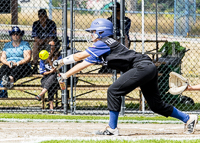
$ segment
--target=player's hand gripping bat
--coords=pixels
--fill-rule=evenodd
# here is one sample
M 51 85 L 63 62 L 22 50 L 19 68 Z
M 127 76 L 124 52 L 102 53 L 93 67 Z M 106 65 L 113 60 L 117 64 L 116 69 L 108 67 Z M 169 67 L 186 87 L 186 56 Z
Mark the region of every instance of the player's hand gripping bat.
M 57 71 L 57 79 L 59 83 L 61 90 L 65 90 L 66 88 L 66 86 L 65 81 L 64 83 L 62 76 L 61 78 L 61 74 L 59 70 L 55 70 Z

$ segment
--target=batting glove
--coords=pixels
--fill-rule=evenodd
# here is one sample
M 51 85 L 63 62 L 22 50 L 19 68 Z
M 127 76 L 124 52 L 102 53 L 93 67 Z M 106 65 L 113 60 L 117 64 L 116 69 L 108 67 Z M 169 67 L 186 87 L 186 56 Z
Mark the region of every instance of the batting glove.
M 67 77 L 65 73 L 60 73 L 60 78 L 61 76 L 62 80 L 67 79 Z
M 62 61 L 62 58 L 61 60 L 55 60 L 53 63 L 53 67 L 57 69 L 56 70 L 60 69 L 64 64 Z

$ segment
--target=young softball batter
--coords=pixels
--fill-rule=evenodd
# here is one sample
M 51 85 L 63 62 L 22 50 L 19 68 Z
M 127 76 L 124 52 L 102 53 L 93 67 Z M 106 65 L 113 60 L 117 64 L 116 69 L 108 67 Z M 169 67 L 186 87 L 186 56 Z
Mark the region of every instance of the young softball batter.
M 60 66 L 71 64 L 84 59 L 84 61 L 78 64 L 71 69 L 67 72 L 61 74 L 62 78 L 65 79 L 91 65 L 98 64 L 107 64 L 108 67 L 125 72 L 108 88 L 107 95 L 107 101 L 110 117 L 108 126 L 103 130 L 95 132 L 96 134 L 103 135 L 120 135 L 117 126 L 118 118 L 120 110 L 121 104 L 121 96 L 124 96 L 139 86 L 148 104 L 153 112 L 157 113 L 166 117 L 173 117 L 179 119 L 185 123 L 185 128 L 187 133 L 194 133 L 196 125 L 198 121 L 198 115 L 189 115 L 182 112 L 177 109 L 171 105 L 167 104 L 162 101 L 159 93 L 158 84 L 157 80 L 158 76 L 157 68 L 152 61 L 147 55 L 138 53 L 133 50 L 130 50 L 122 44 L 113 39 L 113 24 L 108 20 L 100 18 L 93 21 L 90 28 L 86 29 L 86 31 L 92 33 L 92 40 L 94 43 L 84 51 L 66 57 L 60 60 L 54 61 L 53 66 L 56 68 L 60 68 Z

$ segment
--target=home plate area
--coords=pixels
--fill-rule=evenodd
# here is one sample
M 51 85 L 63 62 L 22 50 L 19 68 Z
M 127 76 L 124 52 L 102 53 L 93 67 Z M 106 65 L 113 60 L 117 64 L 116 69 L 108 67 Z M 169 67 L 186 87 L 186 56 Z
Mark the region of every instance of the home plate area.
M 101 140 L 112 139 L 129 140 L 152 139 L 160 139 L 177 140 L 181 140 L 200 139 L 200 125 L 197 123 L 197 128 L 195 134 L 187 134 L 183 133 L 184 129 L 184 124 L 144 124 L 122 123 L 118 124 L 119 131 L 121 136 L 109 136 L 95 135 L 95 131 L 104 129 L 108 125 L 105 123 L 79 123 L 61 122 L 63 123 L 55 122 L 27 122 L 23 123 L 19 122 L 1 122 L 0 127 L 1 135 L 0 142 L 13 142 L 17 143 L 26 142 L 38 142 L 48 140 L 70 140 L 74 139 L 85 140 Z

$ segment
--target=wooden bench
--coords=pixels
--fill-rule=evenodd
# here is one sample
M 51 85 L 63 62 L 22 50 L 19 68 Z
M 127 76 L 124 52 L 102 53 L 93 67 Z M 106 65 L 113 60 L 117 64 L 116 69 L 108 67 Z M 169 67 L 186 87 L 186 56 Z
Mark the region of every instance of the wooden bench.
M 13 88 L 9 89 L 4 87 L 0 87 L 0 90 L 16 90 L 21 92 L 26 93 L 30 95 L 33 95 L 33 98 L 17 97 L 0 98 L 0 100 L 18 100 L 16 101 L 23 100 L 36 100 L 34 96 L 36 96 L 36 94 L 34 94 L 31 92 L 30 91 L 42 90 L 43 89 L 40 84 L 31 84 L 28 82 L 39 79 L 43 77 L 43 75 L 39 74 L 34 74 L 27 77 L 25 78 L 34 78 L 23 82 L 19 82 L 15 83 Z M 81 90 L 85 93 L 82 93 L 82 95 L 77 95 L 78 98 L 75 98 L 75 100 L 93 101 L 105 101 L 108 99 L 106 98 L 89 98 L 91 97 L 84 98 L 80 97 L 83 95 L 89 93 L 99 90 L 107 90 L 110 85 L 99 85 L 95 84 L 79 79 L 81 81 L 87 83 L 83 85 L 81 85 L 79 84 L 74 86 L 73 89 L 74 90 L 79 91 Z M 112 78 L 113 76 L 113 74 L 107 74 L 89 73 L 80 73 L 76 74 L 76 77 L 82 77 L 103 78 Z M 140 106 L 139 108 L 141 111 L 142 107 L 142 96 L 140 88 L 139 87 L 134 90 L 139 92 L 139 94 L 138 98 L 135 98 L 127 96 L 125 98 L 126 101 L 138 101 Z M 58 94 L 56 94 L 54 99 L 55 103 L 55 107 L 58 107 L 58 104 L 62 102 L 62 98 L 58 98 Z M 44 109 L 45 109 L 45 102 L 49 101 L 48 100 L 47 98 L 43 98 L 42 101 L 41 108 Z M 72 87 L 68 86 L 67 88 L 70 92 L 71 88 Z M 157 63 L 157 66 L 161 65 L 159 64 L 161 63 Z M 157 75 L 161 76 L 162 74 L 160 73 Z M 121 76 L 119 75 L 121 74 L 117 74 L 117 77 Z M 68 98 L 68 101 L 72 99 L 70 98 Z M 73 101 L 74 103 L 74 98 Z
M 14 87 L 10 89 L 8 89 L 4 87 L 0 87 L 0 90 L 16 90 L 36 96 L 32 93 L 27 91 L 28 90 L 42 90 L 42 88 L 38 83 L 37 85 L 31 84 L 23 84 L 43 77 L 43 75 L 37 74 L 34 74 L 29 76 L 29 77 L 33 77 L 33 79 L 27 80 L 27 81 L 15 84 L 14 83 Z M 80 90 L 88 92 L 91 91 L 91 92 L 99 90 L 107 90 L 110 85 L 102 85 L 90 84 L 90 83 L 87 85 L 77 85 L 73 87 L 73 90 L 81 91 Z M 75 75 L 77 76 L 75 77 L 86 77 L 101 78 L 106 77 L 110 78 L 114 75 L 112 74 L 107 74 L 89 73 L 79 73 Z M 140 106 L 140 109 L 142 109 L 142 96 L 140 88 L 139 87 L 134 90 L 139 92 L 139 96 L 138 98 L 134 98 L 127 96 L 125 98 L 126 101 L 138 101 Z M 76 98 L 76 100 L 98 101 L 105 101 L 108 99 L 106 98 L 81 98 L 78 94 L 78 98 Z M 34 96 L 33 98 L 17 97 L 19 98 L 13 97 L 10 97 L 6 98 L 0 98 L 0 100 L 35 100 Z M 60 97 L 59 99 L 57 95 L 56 96 L 54 99 L 57 108 L 59 101 L 60 103 L 62 99 Z M 44 109 L 45 109 L 45 103 L 47 100 L 47 98 L 43 98 L 41 108 Z M 67 88 L 70 92 L 71 88 L 69 85 Z M 117 77 L 121 76 L 119 75 L 121 74 L 117 74 Z M 69 101 L 72 98 L 68 98 Z M 161 75 L 160 72 L 159 75 Z
M 42 78 L 43 75 L 37 74 L 34 74 L 29 76 L 29 77 L 33 77 L 33 79 L 27 80 L 27 81 L 15 84 L 14 83 L 14 87 L 10 89 L 4 87 L 0 87 L 0 90 L 16 90 L 36 96 L 32 93 L 27 91 L 32 90 L 42 90 L 42 88 L 38 83 L 37 85 L 31 84 L 23 84 L 40 78 Z M 73 87 L 73 90 L 80 90 L 87 91 L 87 94 L 89 91 L 106 90 L 107 90 L 110 85 L 102 85 L 90 84 L 90 83 L 87 85 L 77 85 Z M 76 74 L 76 77 L 101 77 L 99 78 L 106 77 L 110 77 L 110 78 L 114 75 L 112 74 L 106 74 L 88 73 L 80 73 Z M 29 98 L 19 97 L 17 98 L 13 97 L 9 97 L 7 98 L 0 98 L 0 100 L 35 100 L 35 98 Z M 75 99 L 78 100 L 93 100 L 91 101 L 98 100 L 107 100 L 107 98 L 83 98 L 79 97 Z M 141 98 L 135 98 L 127 97 L 126 100 L 133 101 L 137 101 L 141 102 Z M 45 103 L 47 100 L 47 98 L 43 98 L 45 99 L 42 99 L 42 109 L 45 109 Z M 56 103 L 62 100 L 60 99 L 62 98 L 58 98 L 57 96 L 53 99 L 57 102 Z M 67 90 L 71 90 L 71 87 L 69 86 L 68 85 Z M 135 90 L 140 91 L 140 88 L 136 88 Z M 116 76 L 118 77 L 121 75 L 119 74 Z M 67 99 L 70 100 L 70 98 Z

